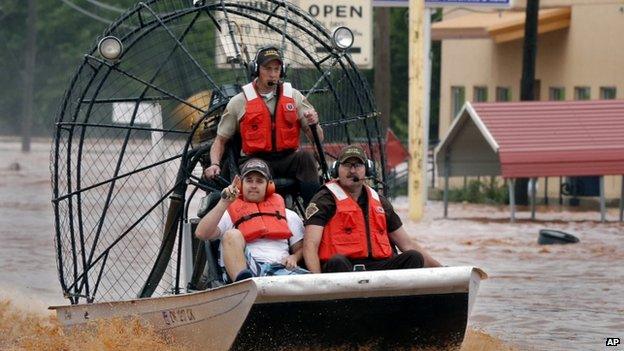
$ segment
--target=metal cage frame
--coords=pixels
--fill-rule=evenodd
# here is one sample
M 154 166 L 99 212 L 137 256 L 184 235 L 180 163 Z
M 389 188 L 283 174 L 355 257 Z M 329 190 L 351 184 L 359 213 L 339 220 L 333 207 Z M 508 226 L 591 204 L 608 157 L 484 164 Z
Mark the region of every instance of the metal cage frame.
M 147 80 L 127 71 L 117 62 L 112 62 L 97 56 L 97 44 L 88 52 L 71 80 L 57 115 L 51 166 L 55 223 L 55 240 L 60 284 L 65 296 L 75 305 L 83 298 L 89 303 L 95 300 L 111 250 L 154 209 L 170 198 L 171 203 L 160 250 L 147 280 L 138 295 L 142 297 L 152 296 L 170 259 L 176 242 L 181 245 L 182 221 L 184 214 L 181 206 L 186 200 L 186 190 L 189 185 L 200 186 L 199 182 L 190 177 L 191 170 L 206 147 L 192 148 L 191 141 L 199 123 L 191 130 L 135 125 L 140 102 L 175 101 L 201 113 L 204 119 L 225 106 L 230 97 L 193 56 L 185 45 L 184 39 L 201 15 L 206 15 L 221 34 L 226 29 L 221 27 L 214 14 L 245 17 L 282 34 L 282 41 L 287 41 L 303 53 L 320 74 L 317 84 L 302 92 L 309 94 L 328 90 L 338 109 L 338 119 L 319 123 L 326 128 L 342 127 L 347 145 L 356 141 L 350 134 L 350 126 L 363 127 L 370 156 L 381 164 L 381 177 L 377 184 L 385 187 L 385 156 L 384 145 L 373 96 L 366 81 L 349 55 L 338 51 L 331 46 L 331 33 L 299 8 L 281 0 L 265 0 L 270 9 L 252 7 L 233 0 L 216 0 L 203 2 L 198 6 L 176 6 L 173 0 L 153 0 L 140 3 L 125 13 L 104 32 L 103 36 L 118 35 L 125 48 L 130 50 L 154 30 L 164 30 L 174 43 L 166 58 L 155 69 L 152 78 Z M 178 159 L 181 163 L 175 183 L 165 192 L 155 204 L 98 254 L 96 250 L 118 181 Z M 182 97 L 153 82 L 175 53 L 183 52 L 213 90 L 216 102 L 206 109 L 197 106 Z M 123 142 L 112 177 L 89 184 L 83 184 L 83 157 L 86 131 L 99 128 L 124 130 Z M 166 133 L 186 138 L 185 146 L 179 153 L 125 173 L 121 169 L 131 134 L 138 131 Z M 83 193 L 102 187 L 109 187 L 92 243 L 88 245 L 84 231 Z M 136 104 L 129 125 L 125 126 L 88 121 L 95 105 L 128 102 Z M 323 65 L 332 59 L 354 92 L 359 113 L 350 114 Z M 99 97 L 113 72 L 142 86 L 142 93 L 135 97 Z M 328 55 L 319 58 L 271 20 L 276 20 L 303 32 L 324 48 Z M 167 25 L 185 15 L 193 18 L 179 37 Z M 180 249 L 178 249 L 176 280 L 173 293 L 180 293 Z M 319 144 L 320 164 L 325 163 L 325 152 Z M 245 68 L 241 53 L 237 52 L 240 70 Z M 158 9 L 172 4 L 173 8 L 163 12 Z M 236 42 L 231 28 L 227 28 L 230 36 Z M 150 90 L 157 92 L 161 95 L 147 95 Z M 178 207 L 172 209 L 174 201 L 179 201 Z M 326 86 L 322 89 L 316 88 L 321 82 Z M 128 25 L 135 20 L 138 26 Z M 85 82 L 83 74 L 90 77 Z

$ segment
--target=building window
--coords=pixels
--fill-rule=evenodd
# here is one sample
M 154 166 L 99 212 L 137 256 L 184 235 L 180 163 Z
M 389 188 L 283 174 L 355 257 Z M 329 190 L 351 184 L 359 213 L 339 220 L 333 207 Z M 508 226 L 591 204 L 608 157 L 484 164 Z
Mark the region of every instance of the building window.
M 589 100 L 591 96 L 590 93 L 590 87 L 576 87 L 574 88 L 575 94 L 575 100 Z
M 549 100 L 552 101 L 564 101 L 565 99 L 565 88 L 563 87 L 553 87 L 549 88 Z
M 600 90 L 600 99 L 616 99 L 616 88 L 614 87 L 601 87 Z
M 488 91 L 487 87 L 481 86 L 475 86 L 473 92 L 473 101 L 476 102 L 487 102 L 488 100 Z
M 496 101 L 499 102 L 504 102 L 511 101 L 511 95 L 510 88 L 506 87 L 497 87 L 496 90 Z
M 451 112 L 452 114 L 451 119 L 454 119 L 461 110 L 465 101 L 465 88 L 462 86 L 452 86 L 451 89 Z

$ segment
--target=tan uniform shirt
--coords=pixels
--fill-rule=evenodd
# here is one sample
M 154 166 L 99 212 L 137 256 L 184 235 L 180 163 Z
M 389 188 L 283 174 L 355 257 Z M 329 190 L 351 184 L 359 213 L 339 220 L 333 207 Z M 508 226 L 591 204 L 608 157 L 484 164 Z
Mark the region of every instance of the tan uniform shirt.
M 242 92 L 231 98 L 226 107 L 217 128 L 217 134 L 228 139 L 230 138 L 239 131 L 239 123 L 245 112 L 246 100 L 244 93 Z M 293 96 L 301 127 L 308 125 L 303 115 L 305 111 L 314 109 L 309 102 L 301 92 L 293 88 Z M 271 114 L 274 114 L 277 98 L 276 96 L 277 92 L 273 92 L 267 99 L 266 95 L 259 94 L 265 102 Z

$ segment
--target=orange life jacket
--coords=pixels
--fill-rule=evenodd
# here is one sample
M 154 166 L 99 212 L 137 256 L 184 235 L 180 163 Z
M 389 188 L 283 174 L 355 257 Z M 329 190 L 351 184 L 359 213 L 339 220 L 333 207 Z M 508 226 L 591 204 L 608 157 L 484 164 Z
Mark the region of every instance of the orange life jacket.
M 245 238 L 246 242 L 251 242 L 260 238 L 277 239 L 286 239 L 291 238 L 292 234 L 287 224 L 284 199 L 278 194 L 271 194 L 265 201 L 258 203 L 244 201 L 240 198 L 236 199 L 233 203 L 229 205 L 227 210 L 235 227 L 242 232 Z
M 392 256 L 392 250 L 387 231 L 386 218 L 379 196 L 375 190 L 367 186 L 364 187 L 368 197 L 368 224 L 367 224 L 362 210 L 355 199 L 351 198 L 337 182 L 333 181 L 325 184 L 335 198 L 336 206 L 336 212 L 324 228 L 319 248 L 319 257 L 321 261 L 326 261 L 336 254 L 341 254 L 351 259 L 360 259 L 365 258 L 384 259 Z
M 244 114 L 240 121 L 240 130 L 242 142 L 242 151 L 248 155 L 260 152 L 273 152 L 299 148 L 300 130 L 300 124 L 293 97 L 293 89 L 290 83 L 284 83 L 277 89 L 279 94 L 274 113 L 274 115 L 271 114 L 262 97 L 257 93 L 253 82 L 243 86 L 243 92 L 247 101 Z

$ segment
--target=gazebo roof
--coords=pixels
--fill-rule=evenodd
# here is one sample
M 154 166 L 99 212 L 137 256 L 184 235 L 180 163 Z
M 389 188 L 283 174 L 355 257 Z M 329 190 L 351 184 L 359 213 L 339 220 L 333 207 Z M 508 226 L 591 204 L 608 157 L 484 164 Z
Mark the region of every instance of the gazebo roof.
M 624 174 L 624 100 L 595 100 L 591 101 L 478 103 L 466 103 L 436 150 L 436 158 L 440 174 L 445 174 L 445 157 L 448 161 L 449 176 L 480 175 L 501 175 L 506 178 L 557 176 L 611 175 Z

